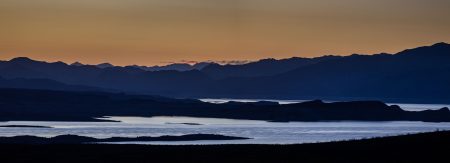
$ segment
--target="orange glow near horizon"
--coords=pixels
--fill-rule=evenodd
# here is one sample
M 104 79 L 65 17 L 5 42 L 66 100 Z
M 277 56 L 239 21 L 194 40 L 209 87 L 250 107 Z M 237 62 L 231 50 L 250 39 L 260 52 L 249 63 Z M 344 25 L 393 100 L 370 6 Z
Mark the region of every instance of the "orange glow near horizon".
M 223 60 L 256 60 L 264 58 L 313 57 L 324 55 L 349 55 L 354 53 L 369 54 L 384 52 L 393 53 L 409 48 L 428 45 L 438 42 L 450 42 L 450 1 L 446 0 L 330 0 L 324 1 L 308 0 L 103 0 L 0 0 L 0 60 L 8 60 L 15 57 L 22 56 L 38 60 L 72 62 L 77 61 L 88 64 L 95 64 L 107 62 L 117 65 L 159 65 L 183 60 L 192 61 Z

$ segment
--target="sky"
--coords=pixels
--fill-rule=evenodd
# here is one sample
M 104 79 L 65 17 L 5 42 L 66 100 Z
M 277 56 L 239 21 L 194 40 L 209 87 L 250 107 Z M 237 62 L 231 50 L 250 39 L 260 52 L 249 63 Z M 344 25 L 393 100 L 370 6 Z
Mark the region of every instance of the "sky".
M 383 52 L 394 53 L 404 49 L 433 44 L 439 42 L 450 42 L 450 0 L 444 0 L 237 0 L 0 0 L 0 60 L 6 60 L 20 56 L 30 57 L 37 60 L 73 62 L 77 61 L 89 64 L 108 62 L 118 65 L 161 65 L 173 62 L 214 60 L 223 61 L 256 60 L 266 58 L 312 57 L 326 55 L 370 54 Z

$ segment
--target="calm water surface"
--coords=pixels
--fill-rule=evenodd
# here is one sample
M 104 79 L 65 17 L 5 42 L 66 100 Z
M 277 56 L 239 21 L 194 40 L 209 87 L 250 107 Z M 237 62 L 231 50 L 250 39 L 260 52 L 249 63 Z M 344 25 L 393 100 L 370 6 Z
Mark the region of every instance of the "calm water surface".
M 305 143 L 367 138 L 410 133 L 424 132 L 438 130 L 450 130 L 450 123 L 400 122 L 297 122 L 283 123 L 249 120 L 242 120 L 207 118 L 181 117 L 154 117 L 150 118 L 138 117 L 109 117 L 105 119 L 118 120 L 122 122 L 40 122 L 20 121 L 0 122 L 0 125 L 35 125 L 50 126 L 54 128 L 0 128 L 0 136 L 32 135 L 49 137 L 58 135 L 71 134 L 95 137 L 99 138 L 114 137 L 158 136 L 164 135 L 207 134 L 217 134 L 253 138 L 248 140 L 203 141 L 158 142 L 126 142 L 124 143 L 147 144 L 168 144 L 172 145 L 189 144 L 282 144 Z

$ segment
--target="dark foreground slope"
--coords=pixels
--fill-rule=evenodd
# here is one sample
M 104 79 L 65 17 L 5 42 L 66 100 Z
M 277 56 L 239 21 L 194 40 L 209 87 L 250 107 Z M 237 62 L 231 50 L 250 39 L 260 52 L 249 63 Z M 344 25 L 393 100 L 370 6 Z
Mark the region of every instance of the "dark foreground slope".
M 129 163 L 134 162 L 195 162 L 199 163 L 236 162 L 272 162 L 276 163 L 285 162 L 391 162 L 448 162 L 450 149 L 450 132 L 446 131 L 444 132 L 439 132 L 371 139 L 354 141 L 311 144 L 289 145 L 209 145 L 187 146 L 159 146 L 137 145 L 107 145 L 103 144 L 69 145 L 0 145 L 0 150 L 2 162 L 125 162 Z
M 158 116 L 184 116 L 259 120 L 276 121 L 332 121 L 349 120 L 372 121 L 398 121 L 402 120 L 413 121 L 444 122 L 450 122 L 450 112 L 448 108 L 443 108 L 439 110 L 430 110 L 415 112 L 402 110 L 399 106 L 389 106 L 381 102 L 375 101 L 365 101 L 345 102 L 325 103 L 319 100 L 307 102 L 281 105 L 273 102 L 262 102 L 248 103 L 232 102 L 221 104 L 214 104 L 188 99 L 174 99 L 155 96 L 147 96 L 91 92 L 74 92 L 34 90 L 0 89 L 0 121 L 27 120 L 50 121 L 98 121 L 94 117 L 113 116 L 141 116 L 145 117 Z

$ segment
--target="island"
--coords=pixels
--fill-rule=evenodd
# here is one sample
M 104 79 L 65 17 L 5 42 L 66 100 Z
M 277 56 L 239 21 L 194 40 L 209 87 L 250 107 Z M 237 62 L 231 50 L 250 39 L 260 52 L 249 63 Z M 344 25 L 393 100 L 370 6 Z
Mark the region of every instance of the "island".
M 447 107 L 437 110 L 413 111 L 406 111 L 395 105 L 388 105 L 379 101 L 361 101 L 339 102 L 326 103 L 320 100 L 316 100 L 298 103 L 288 104 L 279 104 L 275 102 L 232 102 L 220 104 L 215 104 L 193 99 L 181 99 L 169 98 L 158 96 L 117 93 L 95 92 L 77 92 L 23 89 L 0 89 L 0 121 L 108 121 L 96 118 L 108 116 L 138 116 L 142 117 L 163 116 L 183 116 L 213 118 L 223 118 L 238 119 L 259 120 L 283 122 L 296 121 L 413 121 L 436 122 L 450 122 L 450 111 Z
M 30 125 L 0 125 L 0 128 L 53 128 L 49 126 L 44 126 Z

